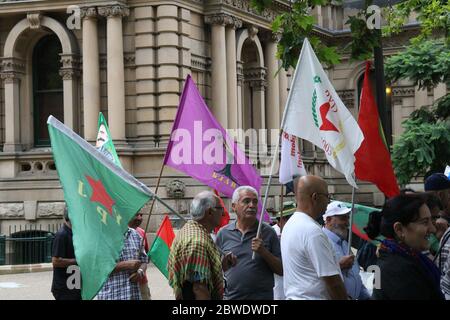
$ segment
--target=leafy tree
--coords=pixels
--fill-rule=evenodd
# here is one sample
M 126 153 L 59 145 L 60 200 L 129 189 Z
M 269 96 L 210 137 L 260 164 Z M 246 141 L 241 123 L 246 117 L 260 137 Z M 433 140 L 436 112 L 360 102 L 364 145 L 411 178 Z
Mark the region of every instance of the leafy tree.
M 442 172 L 450 159 L 450 95 L 447 95 L 436 101 L 432 108 L 423 107 L 415 111 L 411 114 L 410 118 L 403 122 L 404 132 L 393 146 L 393 153 L 392 158 L 394 167 L 399 183 L 403 185 L 409 183 L 413 177 L 423 176 L 430 172 Z
M 446 44 L 443 39 L 436 40 L 433 39 L 420 42 L 414 41 L 402 52 L 389 58 L 385 63 L 386 79 L 392 83 L 400 79 L 410 79 L 421 88 L 432 88 L 442 82 L 446 83 L 450 83 L 450 44 Z
M 305 37 L 308 37 L 320 61 L 330 66 L 339 63 L 340 55 L 336 47 L 329 47 L 323 44 L 318 37 L 313 34 L 313 28 L 316 21 L 311 15 L 311 11 L 317 6 L 337 5 L 342 4 L 342 0 L 290 0 L 290 9 L 278 15 L 272 24 L 272 31 L 281 35 L 277 55 L 282 62 L 283 68 L 295 67 Z M 447 43 L 450 26 L 450 2 L 446 0 L 407 0 L 398 4 L 383 9 L 383 16 L 388 24 L 383 27 L 383 36 L 389 36 L 400 32 L 412 12 L 417 12 L 417 19 L 420 23 L 420 33 L 416 40 L 421 41 L 437 32 L 445 37 Z M 380 38 L 378 29 L 369 30 L 366 21 L 373 13 L 367 10 L 374 0 L 365 0 L 365 9 L 360 10 L 356 15 L 350 17 L 346 23 L 350 25 L 352 37 L 348 46 L 344 50 L 350 50 L 352 60 L 365 60 L 372 57 L 374 47 L 378 46 Z M 261 11 L 271 6 L 275 0 L 251 0 L 251 4 L 256 10 Z
M 414 11 L 421 30 L 410 42 L 404 51 L 387 59 L 385 66 L 386 80 L 392 82 L 402 79 L 409 79 L 421 88 L 432 88 L 443 82 L 450 84 L 450 4 L 449 0 L 406 0 L 394 6 L 383 8 L 383 16 L 387 23 L 382 29 L 382 36 L 387 37 L 399 33 Z M 426 174 L 429 171 L 442 171 L 450 157 L 450 94 L 435 102 L 431 108 L 423 107 L 412 113 L 410 118 L 402 124 L 405 130 L 393 147 L 393 164 L 400 184 L 406 184 L 414 177 Z M 277 16 L 272 25 L 273 32 L 282 34 L 278 46 L 278 58 L 282 60 L 283 68 L 295 67 L 305 37 L 309 38 L 314 49 L 322 63 L 333 65 L 339 62 L 340 55 L 334 47 L 328 48 L 313 34 L 314 18 L 310 16 L 311 10 L 318 5 L 325 6 L 337 2 L 332 0 L 292 0 L 290 4 L 290 10 Z M 373 0 L 366 0 L 365 9 L 360 11 L 346 22 L 350 27 L 352 36 L 351 41 L 344 50 L 350 49 L 352 60 L 364 60 L 372 57 L 374 47 L 379 45 L 380 30 L 369 30 L 366 21 L 372 13 L 367 11 Z M 273 0 L 252 0 L 252 5 L 259 11 L 272 5 Z

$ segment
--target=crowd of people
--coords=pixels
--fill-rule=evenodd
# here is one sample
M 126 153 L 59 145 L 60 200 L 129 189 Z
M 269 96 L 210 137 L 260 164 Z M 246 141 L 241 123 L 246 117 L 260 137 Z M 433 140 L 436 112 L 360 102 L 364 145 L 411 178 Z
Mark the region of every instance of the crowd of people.
M 299 300 L 368 300 L 404 300 L 408 299 L 435 300 L 450 299 L 450 181 L 444 174 L 436 173 L 425 179 L 424 192 L 403 189 L 400 195 L 387 199 L 382 209 L 371 213 L 365 231 L 372 241 L 360 246 L 360 251 L 373 250 L 372 261 L 379 273 L 380 283 L 370 291 L 362 282 L 360 260 L 365 269 L 369 262 L 357 259 L 348 241 L 350 229 L 350 209 L 340 202 L 331 200 L 327 184 L 322 178 L 310 175 L 296 178 L 294 182 L 296 202 L 285 202 L 277 216 L 277 223 L 272 226 L 263 222 L 258 234 L 258 192 L 250 186 L 237 187 L 232 197 L 232 209 L 237 219 L 222 228 L 212 237 L 213 230 L 220 225 L 224 210 L 218 197 L 212 191 L 203 191 L 196 195 L 191 204 L 190 212 L 192 218 L 178 232 L 173 242 L 168 261 L 168 280 L 177 300 Z M 143 216 L 139 214 L 129 223 L 129 228 L 125 235 L 125 243 L 118 264 L 95 299 L 150 299 L 150 293 L 145 275 L 148 262 L 146 252 L 149 246 L 142 248 L 143 230 L 138 228 Z M 53 256 L 54 276 L 52 291 L 56 299 L 80 299 L 79 291 L 66 292 L 63 285 L 65 268 L 76 263 L 70 240 L 71 236 L 70 223 L 66 215 L 67 220 L 55 239 Z M 367 257 L 367 252 L 358 252 L 358 257 Z

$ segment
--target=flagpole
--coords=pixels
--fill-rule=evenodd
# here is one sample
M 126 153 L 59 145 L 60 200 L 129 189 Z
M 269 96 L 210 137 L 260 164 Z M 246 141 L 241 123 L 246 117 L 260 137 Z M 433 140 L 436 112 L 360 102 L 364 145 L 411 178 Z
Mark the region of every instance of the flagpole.
M 349 230 L 348 245 L 349 243 L 348 251 L 348 255 L 350 255 L 352 254 L 351 250 L 352 236 L 353 215 L 354 211 L 354 202 L 355 192 L 355 188 L 356 187 L 352 186 L 352 194 L 351 203 L 352 203 L 351 207 L 349 223 Z M 356 179 L 354 176 L 354 178 L 356 184 Z
M 268 194 L 269 189 L 271 184 L 273 172 L 275 164 L 275 160 L 278 155 L 278 151 L 283 132 L 284 126 L 285 125 L 287 112 L 289 107 L 292 95 L 293 90 L 289 89 L 288 97 L 285 106 L 281 123 L 279 136 L 277 142 L 274 154 L 273 156 L 271 169 L 267 186 L 263 203 L 263 206 L 261 211 L 259 223 L 256 237 L 259 238 L 260 233 L 267 200 Z M 297 64 L 295 69 L 291 84 L 295 83 L 295 81 L 298 71 L 298 62 L 300 61 L 300 57 Z M 252 253 L 252 259 L 254 260 L 255 256 L 255 252 Z M 300 55 L 301 58 L 303 51 L 303 46 Z
M 161 167 L 155 190 L 154 195 L 155 196 L 152 200 L 152 201 L 150 209 L 148 216 L 148 219 L 144 230 L 146 234 L 149 225 L 150 219 L 153 209 L 160 183 L 163 172 L 165 166 L 164 162 L 163 162 Z
M 261 212 L 260 217 L 257 233 L 256 238 L 259 238 L 260 233 L 262 225 L 263 218 L 265 211 L 268 195 L 269 189 L 271 184 L 275 162 L 275 156 L 277 156 L 279 147 L 279 142 L 282 132 L 282 130 L 280 130 L 280 135 L 279 135 L 274 154 L 274 158 L 272 160 L 272 164 L 268 182 L 265 193 L 265 195 Z M 252 257 L 253 260 L 255 257 L 255 252 L 253 252 Z
M 283 209 L 283 202 L 284 198 L 283 200 L 284 194 L 284 185 L 285 184 L 281 183 L 281 189 L 280 204 L 280 220 L 281 218 L 281 213 Z
M 184 221 L 186 221 L 186 219 L 174 210 L 166 203 L 160 198 L 157 195 L 157 191 L 158 191 L 162 175 L 165 166 L 163 162 L 161 168 L 157 182 L 156 189 L 155 187 L 155 192 L 153 193 L 153 197 L 148 217 L 144 231 L 144 237 L 142 237 L 140 247 L 138 248 L 143 248 L 144 246 L 144 242 L 148 228 L 150 220 L 150 217 L 152 213 L 155 201 L 156 200 L 157 200 L 167 208 L 170 212 L 175 214 L 176 215 Z M 138 250 L 137 256 L 139 257 L 139 252 Z
M 144 229 L 146 233 L 148 228 L 150 217 L 152 213 L 155 201 L 156 200 L 157 200 L 169 210 L 169 211 L 177 216 L 185 222 L 186 222 L 186 219 L 172 208 L 164 201 L 159 197 L 158 198 L 157 193 L 159 188 L 162 175 L 165 166 L 163 162 L 160 172 L 157 182 L 157 183 L 154 194 L 153 193 L 153 198 L 148 216 L 148 218 L 145 229 Z

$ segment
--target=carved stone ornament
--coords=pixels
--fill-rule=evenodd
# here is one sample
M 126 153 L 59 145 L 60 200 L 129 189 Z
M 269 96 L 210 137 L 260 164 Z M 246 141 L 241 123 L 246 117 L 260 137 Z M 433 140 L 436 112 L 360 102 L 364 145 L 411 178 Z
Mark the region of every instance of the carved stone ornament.
M 0 78 L 6 83 L 13 83 L 19 79 L 19 75 L 15 72 L 1 72 L 0 74 Z
M 253 41 L 259 30 L 258 29 L 258 28 L 252 25 L 253 26 L 248 27 L 248 33 L 251 40 Z
M 27 16 L 27 20 L 29 21 L 30 25 L 30 29 L 40 29 L 41 27 L 41 21 L 40 21 L 42 16 L 40 12 L 36 12 L 38 13 L 28 13 Z
M 183 198 L 185 194 L 185 190 L 186 186 L 185 185 L 182 181 L 175 179 L 167 183 L 166 188 L 167 193 L 169 197 L 174 198 Z
M 80 62 L 77 56 L 75 56 L 71 54 L 61 54 L 61 59 L 62 67 L 59 72 L 60 76 L 65 80 L 71 80 L 75 78 L 73 77 L 77 77 L 80 76 Z
M 220 14 L 215 14 L 213 15 L 205 16 L 204 20 L 206 24 L 217 25 L 234 25 L 234 18 L 230 15 L 222 13 Z
M 95 19 L 98 17 L 98 13 L 96 7 L 83 7 L 85 8 L 81 8 L 81 15 L 80 13 L 81 18 L 90 19 Z
M 263 18 L 268 21 L 273 21 L 275 18 L 277 14 L 274 10 L 265 8 L 261 13 L 259 13 L 251 6 L 250 1 L 251 0 L 222 0 L 223 3 L 230 6 L 238 9 L 241 11 L 252 14 Z M 285 8 L 288 9 L 288 7 Z
M 128 8 L 124 6 L 117 5 L 112 6 L 98 7 L 98 12 L 100 16 L 107 17 L 107 18 L 114 17 L 125 17 L 129 15 L 129 8 Z

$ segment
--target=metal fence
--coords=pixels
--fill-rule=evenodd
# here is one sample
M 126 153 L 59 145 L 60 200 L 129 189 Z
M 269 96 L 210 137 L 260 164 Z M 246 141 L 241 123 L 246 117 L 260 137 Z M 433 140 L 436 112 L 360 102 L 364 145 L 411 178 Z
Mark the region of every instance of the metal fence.
M 62 225 L 62 223 L 57 224 L 48 224 L 18 225 L 9 226 L 7 235 L 0 235 L 0 265 L 10 265 L 25 264 L 44 263 L 51 262 L 52 250 L 54 235 Z

